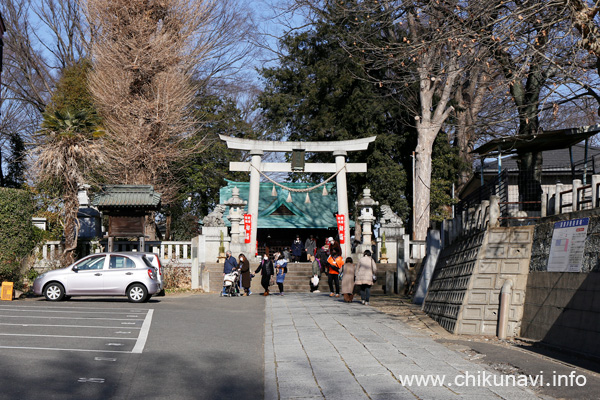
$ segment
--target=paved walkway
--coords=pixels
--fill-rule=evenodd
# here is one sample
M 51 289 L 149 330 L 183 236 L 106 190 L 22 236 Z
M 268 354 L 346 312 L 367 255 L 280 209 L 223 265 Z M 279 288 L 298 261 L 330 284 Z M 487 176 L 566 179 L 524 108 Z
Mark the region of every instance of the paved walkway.
M 266 301 L 265 348 L 265 399 L 389 399 L 533 399 L 538 398 L 530 389 L 512 385 L 494 385 L 494 375 L 499 384 L 506 378 L 480 364 L 469 361 L 462 354 L 434 341 L 427 333 L 414 329 L 397 319 L 357 302 L 349 304 L 322 294 L 292 294 L 284 296 L 270 296 Z M 444 384 L 412 385 L 402 385 L 400 381 L 404 376 L 425 377 L 435 375 L 446 380 Z M 491 382 L 491 385 L 477 385 L 481 383 Z

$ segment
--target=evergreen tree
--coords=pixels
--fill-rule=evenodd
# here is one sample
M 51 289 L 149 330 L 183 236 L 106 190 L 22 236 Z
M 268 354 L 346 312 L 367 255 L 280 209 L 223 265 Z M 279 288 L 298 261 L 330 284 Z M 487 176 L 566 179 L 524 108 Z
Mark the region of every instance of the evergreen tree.
M 377 136 L 375 143 L 362 153 L 349 153 L 348 162 L 368 162 L 368 174 L 348 174 L 348 185 L 349 197 L 357 199 L 363 188 L 369 187 L 374 197 L 381 203 L 387 203 L 406 220 L 409 214 L 409 204 L 407 171 L 411 164 L 410 153 L 414 147 L 413 128 L 405 124 L 405 108 L 392 96 L 388 87 L 383 88 L 373 82 L 373 77 L 386 72 L 362 64 L 350 56 L 339 42 L 347 40 L 349 26 L 344 23 L 342 9 L 337 3 L 330 5 L 324 14 L 328 17 L 317 20 L 311 29 L 301 33 L 285 36 L 280 43 L 286 54 L 280 58 L 278 66 L 261 70 L 267 86 L 258 101 L 268 131 L 276 138 L 297 141 L 335 141 Z M 326 153 L 307 154 L 308 160 L 314 162 L 332 162 L 331 155 Z M 294 175 L 292 180 L 319 180 L 323 177 Z M 364 72 L 369 68 L 369 76 Z
M 9 145 L 11 154 L 7 161 L 7 173 L 4 179 L 4 186 L 7 187 L 18 188 L 22 186 L 25 181 L 25 165 L 24 161 L 25 153 L 25 145 L 21 136 L 16 133 L 12 133 L 9 139 Z
M 74 251 L 77 245 L 78 229 L 77 211 L 79 205 L 77 196 L 79 184 L 88 183 L 105 159 L 103 149 L 98 139 L 103 136 L 86 83 L 89 64 L 81 62 L 65 69 L 58 83 L 51 102 L 43 116 L 42 126 L 36 137 L 36 142 L 31 154 L 35 160 L 34 169 L 38 179 L 38 185 L 46 193 L 62 199 L 62 208 L 61 213 L 64 230 L 65 246 L 63 263 L 68 264 L 74 260 Z

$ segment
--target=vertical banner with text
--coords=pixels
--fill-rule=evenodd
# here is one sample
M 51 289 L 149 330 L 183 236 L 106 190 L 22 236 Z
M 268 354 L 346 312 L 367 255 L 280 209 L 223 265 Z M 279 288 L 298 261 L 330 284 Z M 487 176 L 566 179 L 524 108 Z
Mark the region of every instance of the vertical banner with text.
M 251 224 L 252 218 L 251 214 L 244 214 L 244 223 L 245 239 L 245 243 L 250 243 L 251 241 Z
M 345 216 L 342 214 L 336 214 L 337 226 L 338 227 L 339 241 L 340 244 L 345 244 L 345 230 L 346 232 L 345 225 Z

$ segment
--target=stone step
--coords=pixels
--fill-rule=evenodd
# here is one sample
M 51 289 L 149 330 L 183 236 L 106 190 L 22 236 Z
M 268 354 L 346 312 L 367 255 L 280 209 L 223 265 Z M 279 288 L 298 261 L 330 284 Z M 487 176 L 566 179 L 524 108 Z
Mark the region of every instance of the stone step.
M 284 283 L 284 290 L 287 292 L 310 292 L 309 281 L 312 275 L 312 263 L 289 263 L 288 270 Z M 206 265 L 206 268 L 209 272 L 210 290 L 214 292 L 220 291 L 223 285 L 222 268 L 222 264 Z M 378 284 L 371 289 L 372 294 L 380 294 L 384 293 L 382 284 L 385 280 L 385 269 L 391 269 L 387 266 L 378 270 Z M 263 289 L 261 285 L 261 275 L 257 274 L 252 280 L 251 287 L 252 292 L 257 293 L 262 293 Z M 326 274 L 322 274 L 320 278 L 319 289 L 323 292 L 329 292 Z M 279 292 L 276 284 L 270 287 L 271 292 Z M 256 267 L 251 270 L 254 271 Z

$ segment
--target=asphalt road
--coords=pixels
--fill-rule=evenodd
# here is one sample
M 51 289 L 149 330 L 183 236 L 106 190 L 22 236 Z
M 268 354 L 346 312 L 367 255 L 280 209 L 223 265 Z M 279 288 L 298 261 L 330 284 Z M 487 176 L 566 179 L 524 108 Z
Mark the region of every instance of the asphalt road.
M 140 399 L 223 399 L 228 398 L 263 399 L 264 352 L 263 348 L 265 315 L 264 299 L 259 296 L 236 298 L 221 298 L 213 294 L 153 298 L 146 304 L 132 304 L 123 299 L 104 298 L 100 299 L 75 298 L 65 302 L 52 303 L 39 299 L 0 302 L 0 399 Z

